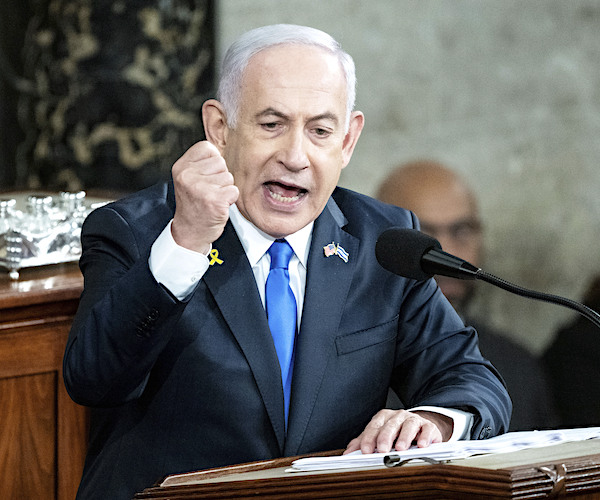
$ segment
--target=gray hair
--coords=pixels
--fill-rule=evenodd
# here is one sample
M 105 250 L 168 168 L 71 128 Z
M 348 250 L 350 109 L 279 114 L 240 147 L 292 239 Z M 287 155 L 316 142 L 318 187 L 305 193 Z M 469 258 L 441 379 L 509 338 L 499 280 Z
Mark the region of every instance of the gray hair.
M 345 129 L 348 131 L 350 116 L 355 104 L 356 88 L 355 66 L 351 56 L 341 49 L 341 45 L 327 33 L 310 27 L 286 24 L 278 24 L 257 28 L 245 33 L 230 46 L 225 55 L 222 65 L 217 94 L 217 98 L 223 105 L 227 118 L 227 125 L 231 128 L 235 128 L 239 111 L 241 95 L 243 74 L 251 58 L 261 51 L 276 45 L 287 44 L 308 45 L 322 48 L 329 52 L 337 57 L 345 75 L 346 83 L 347 104 Z

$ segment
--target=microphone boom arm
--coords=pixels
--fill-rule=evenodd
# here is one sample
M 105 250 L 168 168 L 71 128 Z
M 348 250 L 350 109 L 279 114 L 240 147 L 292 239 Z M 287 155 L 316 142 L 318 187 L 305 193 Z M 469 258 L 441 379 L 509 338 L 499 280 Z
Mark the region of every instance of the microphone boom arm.
M 600 314 L 583 304 L 570 299 L 555 295 L 540 292 L 527 289 L 504 280 L 482 270 L 479 268 L 475 274 L 475 278 L 489 283 L 517 295 L 563 306 L 578 312 L 600 329 Z

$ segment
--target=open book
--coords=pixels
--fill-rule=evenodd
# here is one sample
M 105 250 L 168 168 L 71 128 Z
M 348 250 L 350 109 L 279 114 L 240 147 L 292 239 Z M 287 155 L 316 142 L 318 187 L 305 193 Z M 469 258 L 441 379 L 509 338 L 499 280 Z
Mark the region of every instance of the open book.
M 426 448 L 413 447 L 404 451 L 392 451 L 384 453 L 363 454 L 359 451 L 341 456 L 313 457 L 295 460 L 287 471 L 291 472 L 342 469 L 381 466 L 392 466 L 412 461 L 435 463 L 442 463 L 446 461 L 470 457 L 475 455 L 504 453 L 568 442 L 600 438 L 600 427 L 582 428 L 541 431 L 530 431 L 512 432 L 484 440 L 467 440 L 439 443 L 435 443 Z

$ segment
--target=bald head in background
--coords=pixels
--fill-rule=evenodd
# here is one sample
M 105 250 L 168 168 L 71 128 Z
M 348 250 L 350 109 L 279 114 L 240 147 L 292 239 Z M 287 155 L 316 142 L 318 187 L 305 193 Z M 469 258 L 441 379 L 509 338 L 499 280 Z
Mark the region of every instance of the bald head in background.
M 436 238 L 441 244 L 444 251 L 462 258 L 479 267 L 482 255 L 482 234 L 477 202 L 474 194 L 467 184 L 459 175 L 440 163 L 429 161 L 415 161 L 398 166 L 382 183 L 376 197 L 384 202 L 400 206 L 414 212 L 419 219 L 422 231 Z M 461 280 L 439 276 L 435 277 L 443 293 L 457 310 L 462 313 L 473 292 L 474 282 L 469 280 Z

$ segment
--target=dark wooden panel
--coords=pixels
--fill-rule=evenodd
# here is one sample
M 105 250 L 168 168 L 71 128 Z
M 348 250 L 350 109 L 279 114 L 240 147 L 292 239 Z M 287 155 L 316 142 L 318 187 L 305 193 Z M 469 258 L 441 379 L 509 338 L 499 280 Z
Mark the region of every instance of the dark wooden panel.
M 70 324 L 70 320 L 63 319 L 56 322 L 47 321 L 32 328 L 31 326 L 14 328 L 9 330 L 0 330 L 0 378 L 14 377 L 59 370 L 62 362 L 62 356 Z
M 58 422 L 57 469 L 56 473 L 58 482 L 57 500 L 73 500 L 80 481 L 87 447 L 88 427 L 88 414 L 87 409 L 74 403 L 68 395 L 62 381 L 62 369 L 58 381 L 58 403 L 57 414 Z
M 0 428 L 0 479 L 2 486 L 2 498 L 15 500 L 52 498 L 56 489 L 55 464 L 56 436 L 56 372 L 22 377 L 7 378 L 0 380 L 0 406 L 3 416 Z
M 0 274 L 0 475 L 4 489 L 0 493 L 2 499 L 42 499 L 73 500 L 82 472 L 87 440 L 87 410 L 71 401 L 65 390 L 62 377 L 62 358 L 72 318 L 76 310 L 83 283 L 81 275 L 76 265 L 63 265 L 22 271 L 19 281 L 11 281 L 6 274 Z

